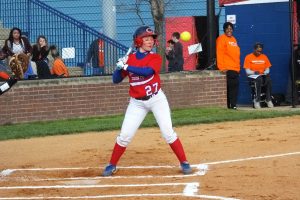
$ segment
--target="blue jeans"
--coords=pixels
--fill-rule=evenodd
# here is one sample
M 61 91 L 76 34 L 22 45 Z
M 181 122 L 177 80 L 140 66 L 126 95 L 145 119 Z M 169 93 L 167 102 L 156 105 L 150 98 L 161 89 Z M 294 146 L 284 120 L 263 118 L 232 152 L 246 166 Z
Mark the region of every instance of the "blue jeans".
M 1 60 L 0 61 L 0 71 L 6 71 L 4 72 L 10 71 L 9 67 Z
M 26 72 L 24 74 L 24 79 L 28 79 L 30 75 L 31 76 L 35 75 L 32 68 L 30 61 L 28 64 L 28 68 Z

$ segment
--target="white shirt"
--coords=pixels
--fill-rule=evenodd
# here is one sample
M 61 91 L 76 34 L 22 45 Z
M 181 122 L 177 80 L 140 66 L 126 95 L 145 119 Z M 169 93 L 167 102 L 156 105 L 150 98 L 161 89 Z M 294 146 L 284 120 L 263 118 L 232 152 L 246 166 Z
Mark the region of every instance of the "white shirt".
M 23 47 L 22 47 L 21 43 L 17 44 L 13 43 L 12 52 L 15 54 L 23 53 L 24 51 Z

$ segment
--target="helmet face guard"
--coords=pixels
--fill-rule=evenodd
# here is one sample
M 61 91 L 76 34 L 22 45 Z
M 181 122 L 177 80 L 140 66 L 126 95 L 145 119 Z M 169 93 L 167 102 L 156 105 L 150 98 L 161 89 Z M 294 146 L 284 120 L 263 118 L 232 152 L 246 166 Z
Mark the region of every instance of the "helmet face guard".
M 152 36 L 154 40 L 154 44 L 157 45 L 157 34 L 148 26 L 142 26 L 138 28 L 135 32 L 133 36 L 133 40 L 134 40 L 135 47 L 139 48 L 140 47 L 143 45 L 143 38 L 148 36 Z

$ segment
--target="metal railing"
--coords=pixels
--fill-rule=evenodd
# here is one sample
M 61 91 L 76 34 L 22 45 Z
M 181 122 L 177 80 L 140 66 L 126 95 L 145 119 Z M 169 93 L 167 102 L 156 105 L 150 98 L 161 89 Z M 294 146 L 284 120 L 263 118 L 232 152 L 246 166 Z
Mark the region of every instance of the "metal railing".
M 100 67 L 94 65 L 104 65 L 104 74 L 111 74 L 115 67 L 116 60 L 125 54 L 127 47 L 104 35 L 83 23 L 38 0 L 0 0 L 0 21 L 2 22 L 2 26 L 9 29 L 13 27 L 17 27 L 21 29 L 23 33 L 27 36 L 32 44 L 36 43 L 36 40 L 39 35 L 45 35 L 50 45 L 52 44 L 57 46 L 61 50 L 76 50 L 74 51 L 66 51 L 60 51 L 69 59 L 65 59 L 65 63 L 70 67 L 75 66 L 84 66 L 88 61 L 100 59 L 100 63 L 96 64 L 94 61 L 91 65 L 95 68 Z M 99 49 L 98 52 L 92 44 L 97 41 Z M 89 48 L 91 51 L 92 58 L 87 56 Z

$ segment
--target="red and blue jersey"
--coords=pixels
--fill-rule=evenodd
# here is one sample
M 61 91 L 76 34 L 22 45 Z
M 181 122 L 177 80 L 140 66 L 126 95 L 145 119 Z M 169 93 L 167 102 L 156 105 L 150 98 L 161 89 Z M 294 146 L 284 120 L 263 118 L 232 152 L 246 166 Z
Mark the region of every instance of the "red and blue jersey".
M 141 76 L 128 71 L 122 71 L 122 78 L 129 77 L 129 81 L 130 85 L 129 95 L 134 98 L 138 98 L 151 95 L 158 92 L 160 90 L 161 84 L 159 73 L 161 68 L 162 60 L 161 56 L 158 54 L 151 52 L 149 52 L 144 58 L 140 59 L 137 58 L 136 53 L 134 53 L 130 54 L 127 63 L 129 67 L 143 68 L 147 67 L 153 69 L 154 73 L 148 76 Z

